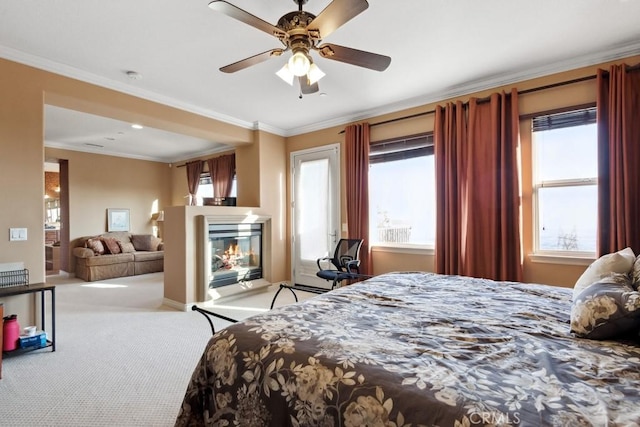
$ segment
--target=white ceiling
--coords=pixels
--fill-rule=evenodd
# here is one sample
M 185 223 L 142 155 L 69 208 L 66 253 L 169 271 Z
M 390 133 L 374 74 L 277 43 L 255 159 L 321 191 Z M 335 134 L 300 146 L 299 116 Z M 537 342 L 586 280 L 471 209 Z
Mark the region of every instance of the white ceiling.
M 518 81 L 640 53 L 640 0 L 541 0 L 531 1 L 497 0 L 409 0 L 395 1 L 369 0 L 369 8 L 322 41 L 391 56 L 392 63 L 384 73 L 321 58 L 314 53 L 314 60 L 327 75 L 320 82 L 320 94 L 298 97 L 298 89 L 281 81 L 275 74 L 288 58 L 276 58 L 233 74 L 221 73 L 218 68 L 281 45 L 275 38 L 207 7 L 208 0 L 82 0 L 1 0 L 0 5 L 0 57 L 20 62 L 252 129 L 259 128 L 285 136 L 293 135 Z M 87 142 L 106 146 L 97 152 L 169 161 L 188 158 L 193 154 L 222 149 L 212 141 L 203 141 L 149 129 L 133 132 L 126 123 L 100 119 L 54 107 L 46 107 L 46 144 L 90 151 Z M 235 5 L 274 25 L 283 14 L 298 9 L 292 0 L 228 0 Z M 317 15 L 331 0 L 309 0 L 304 9 Z M 142 74 L 142 80 L 132 80 L 126 76 L 128 69 Z

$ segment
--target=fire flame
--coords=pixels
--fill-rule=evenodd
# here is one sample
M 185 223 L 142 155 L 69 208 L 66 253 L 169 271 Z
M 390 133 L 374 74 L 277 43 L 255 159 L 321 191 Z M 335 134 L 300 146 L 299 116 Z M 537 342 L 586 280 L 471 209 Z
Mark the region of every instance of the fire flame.
M 230 245 L 226 253 L 229 257 L 241 257 L 244 255 L 243 254 L 239 248 L 238 245 L 232 245 L 234 244 Z

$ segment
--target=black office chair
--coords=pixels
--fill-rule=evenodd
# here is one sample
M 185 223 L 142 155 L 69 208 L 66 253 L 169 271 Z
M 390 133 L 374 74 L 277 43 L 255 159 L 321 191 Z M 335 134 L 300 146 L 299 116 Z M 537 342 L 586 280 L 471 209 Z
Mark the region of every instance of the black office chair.
M 336 288 L 337 284 L 345 280 L 352 279 L 360 279 L 372 277 L 359 274 L 359 264 L 360 266 L 359 253 L 360 249 L 363 243 L 363 239 L 341 239 L 336 246 L 333 257 L 318 258 L 317 263 L 319 270 L 316 275 L 324 279 L 332 281 L 332 285 L 331 290 Z M 288 289 L 293 295 L 297 303 L 299 301 L 295 291 L 302 291 L 319 294 L 328 292 L 330 289 L 323 288 L 298 284 L 290 285 L 286 283 L 281 283 L 278 290 L 274 296 L 270 308 L 273 309 L 276 300 L 278 296 L 283 289 Z
M 333 257 L 325 257 L 317 260 L 318 269 L 317 276 L 332 282 L 331 289 L 335 289 L 339 283 L 345 280 L 360 278 L 359 269 L 360 264 L 359 253 L 364 240 L 360 239 L 340 239 L 336 246 Z

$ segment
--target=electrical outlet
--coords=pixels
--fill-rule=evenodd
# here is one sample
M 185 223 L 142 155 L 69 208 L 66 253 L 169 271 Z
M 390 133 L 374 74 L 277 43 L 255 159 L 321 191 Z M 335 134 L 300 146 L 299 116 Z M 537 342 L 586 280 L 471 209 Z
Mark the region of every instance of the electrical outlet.
M 27 239 L 27 228 L 10 228 L 9 233 L 9 240 L 12 241 L 26 241 Z

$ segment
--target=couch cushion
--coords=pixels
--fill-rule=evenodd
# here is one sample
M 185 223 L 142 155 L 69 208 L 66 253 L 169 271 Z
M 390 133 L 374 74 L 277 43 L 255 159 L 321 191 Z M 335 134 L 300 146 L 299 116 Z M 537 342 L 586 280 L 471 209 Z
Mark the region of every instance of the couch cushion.
M 135 260 L 133 254 L 127 253 L 123 254 L 98 256 L 87 258 L 85 260 L 87 266 L 95 266 L 115 264 L 121 263 L 132 262 Z
M 158 260 L 163 260 L 164 256 L 164 251 L 138 251 L 133 253 L 135 262 L 149 261 Z
M 101 239 L 99 238 L 91 238 L 86 241 L 87 248 L 89 248 L 93 250 L 95 254 L 101 255 L 105 253 L 105 249 Z
M 113 238 L 120 242 L 130 242 L 130 232 L 116 231 L 113 232 L 110 232 L 104 233 L 99 237 L 106 238 Z
M 160 244 L 161 240 L 158 238 L 149 234 L 142 235 L 131 235 L 131 241 L 137 252 L 138 251 L 157 251 L 158 245 Z

